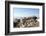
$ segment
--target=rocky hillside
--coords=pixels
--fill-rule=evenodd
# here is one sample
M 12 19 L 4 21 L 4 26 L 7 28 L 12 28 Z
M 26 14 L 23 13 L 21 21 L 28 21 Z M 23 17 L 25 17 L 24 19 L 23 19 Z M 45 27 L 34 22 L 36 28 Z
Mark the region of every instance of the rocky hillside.
M 22 28 L 27 27 L 38 27 L 39 25 L 39 21 L 36 20 L 39 19 L 35 16 L 33 17 L 27 17 L 29 18 L 24 17 L 23 19 L 15 19 L 14 23 L 14 27 Z

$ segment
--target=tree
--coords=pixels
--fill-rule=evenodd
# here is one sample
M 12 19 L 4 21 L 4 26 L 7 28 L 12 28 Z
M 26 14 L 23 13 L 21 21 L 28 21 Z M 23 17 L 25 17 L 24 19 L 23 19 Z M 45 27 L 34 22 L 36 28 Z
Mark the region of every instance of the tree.
M 38 18 L 35 16 L 33 16 L 33 19 L 36 20 Z

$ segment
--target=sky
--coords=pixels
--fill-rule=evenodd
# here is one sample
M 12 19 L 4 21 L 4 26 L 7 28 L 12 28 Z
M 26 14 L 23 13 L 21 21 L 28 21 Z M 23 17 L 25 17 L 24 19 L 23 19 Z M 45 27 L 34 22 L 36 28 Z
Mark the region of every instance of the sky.
M 23 17 L 27 16 L 25 17 L 30 16 L 37 16 L 38 18 L 39 14 L 39 9 L 37 8 L 13 8 L 13 16 L 16 17 L 21 17 L 25 16 Z

